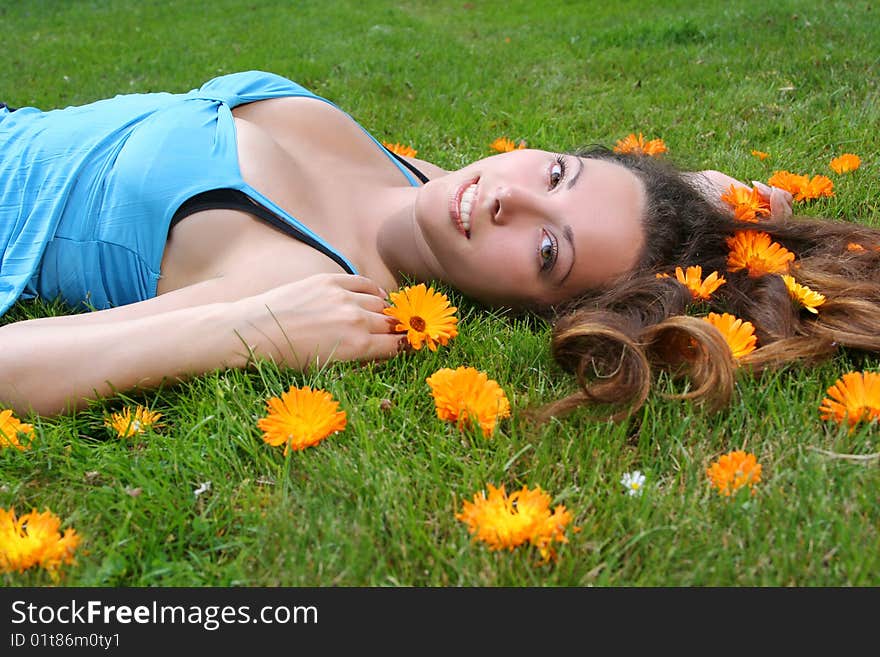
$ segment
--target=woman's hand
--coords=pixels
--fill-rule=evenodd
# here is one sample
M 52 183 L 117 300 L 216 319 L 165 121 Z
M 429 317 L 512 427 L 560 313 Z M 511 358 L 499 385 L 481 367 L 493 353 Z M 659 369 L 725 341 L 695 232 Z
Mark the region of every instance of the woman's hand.
M 719 171 L 707 170 L 695 174 L 701 178 L 703 184 L 699 184 L 699 188 L 712 203 L 726 207 L 720 199 L 723 194 L 733 185 L 744 188 L 750 191 L 752 188 L 736 179 Z M 758 181 L 751 181 L 754 187 L 764 198 L 769 200 L 770 206 L 770 218 L 777 219 L 786 219 L 792 215 L 792 207 L 793 197 L 791 193 L 778 187 L 772 187 Z
M 270 356 L 292 367 L 303 369 L 310 365 L 321 365 L 332 360 L 343 361 L 388 359 L 406 347 L 406 337 L 392 332 L 396 321 L 381 312 L 387 306 L 386 293 L 371 280 L 363 276 L 343 274 L 317 274 L 299 281 L 285 284 L 235 303 L 243 315 L 237 315 L 245 320 L 239 333 L 254 354 Z

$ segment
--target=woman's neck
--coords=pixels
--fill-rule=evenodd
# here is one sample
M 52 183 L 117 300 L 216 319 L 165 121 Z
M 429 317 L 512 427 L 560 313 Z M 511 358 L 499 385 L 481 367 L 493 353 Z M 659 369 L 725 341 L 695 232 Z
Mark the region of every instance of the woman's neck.
M 360 271 L 387 289 L 395 289 L 408 281 L 429 281 L 436 278 L 434 269 L 424 256 L 414 215 L 415 202 L 419 187 L 379 187 L 365 191 L 361 207 L 366 208 L 359 229 L 362 247 L 361 254 L 363 258 Z

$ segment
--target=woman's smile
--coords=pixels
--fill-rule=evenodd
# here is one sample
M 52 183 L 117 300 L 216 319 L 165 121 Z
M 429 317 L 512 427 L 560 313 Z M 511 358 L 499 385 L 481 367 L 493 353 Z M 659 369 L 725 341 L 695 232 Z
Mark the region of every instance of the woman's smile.
M 471 214 L 476 202 L 476 193 L 478 188 L 479 176 L 465 183 L 457 189 L 450 202 L 450 213 L 452 221 L 458 231 L 467 238 L 470 239 L 471 220 Z

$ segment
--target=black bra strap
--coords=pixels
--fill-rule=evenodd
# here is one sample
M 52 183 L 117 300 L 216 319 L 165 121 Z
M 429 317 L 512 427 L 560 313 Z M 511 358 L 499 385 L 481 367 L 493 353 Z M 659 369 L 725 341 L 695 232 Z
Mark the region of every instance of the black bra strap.
M 229 188 L 224 188 L 209 191 L 195 195 L 183 203 L 172 218 L 169 230 L 178 222 L 187 216 L 196 212 L 213 209 L 230 209 L 243 211 L 255 215 L 275 227 L 324 254 L 338 264 L 349 274 L 355 273 L 347 263 L 337 254 L 329 249 L 324 245 L 298 229 L 241 191 Z
M 416 176 L 423 184 L 428 182 L 429 178 L 408 161 L 394 152 L 389 150 L 390 153 L 400 162 Z

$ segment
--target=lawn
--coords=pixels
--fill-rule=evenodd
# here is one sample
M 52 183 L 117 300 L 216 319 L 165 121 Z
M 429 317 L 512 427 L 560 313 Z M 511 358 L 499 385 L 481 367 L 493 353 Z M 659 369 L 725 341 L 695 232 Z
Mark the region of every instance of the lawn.
M 341 364 L 300 375 L 265 362 L 250 371 L 226 370 L 134 397 L 119 395 L 65 417 L 21 417 L 35 428 L 31 450 L 0 449 L 0 509 L 51 511 L 81 538 L 74 563 L 61 567 L 57 581 L 41 568 L 0 575 L 4 586 L 644 586 L 880 586 L 880 438 L 876 424 L 860 424 L 852 432 L 819 418 L 819 406 L 829 386 L 848 371 L 877 371 L 879 357 L 845 352 L 819 366 L 739 376 L 732 406 L 717 413 L 661 395 L 678 387 L 661 376 L 643 409 L 623 422 L 598 421 L 583 411 L 536 426 L 525 412 L 576 389 L 576 382 L 552 363 L 547 323 L 489 310 L 443 287 L 458 310 L 459 335 L 434 353 L 424 348 L 377 365 Z M 665 140 L 667 156 L 688 170 L 717 169 L 745 181 L 766 179 L 778 169 L 831 176 L 836 195 L 796 205 L 798 213 L 880 225 L 880 101 L 878 97 L 880 10 L 870 2 L 433 2 L 216 0 L 210 3 L 111 0 L 0 2 L 0 102 L 51 109 L 129 92 L 186 91 L 217 75 L 254 68 L 281 73 L 340 105 L 379 139 L 411 145 L 421 157 L 450 170 L 491 154 L 491 141 L 502 136 L 553 152 L 598 142 L 610 146 L 632 132 Z M 474 539 L 457 514 L 487 486 L 541 489 L 572 515 L 552 560 L 530 545 L 497 551 Z M 288 453 L 264 443 L 258 425 L 270 397 L 304 384 L 329 391 L 347 414 L 346 429 L 307 449 Z M 426 379 L 443 367 L 481 369 L 505 391 L 513 411 L 490 436 L 438 419 Z M 727 498 L 712 487 L 706 472 L 712 461 L 735 449 L 753 453 L 762 467 L 760 482 Z M 139 403 L 161 414 L 161 424 L 133 438 L 119 439 L 104 424 L 107 415 Z M 58 304 L 19 302 L 0 323 L 68 311 Z M 860 169 L 835 175 L 827 163 L 846 151 L 862 156 Z M 638 469 L 646 477 L 640 495 L 629 495 L 620 478 Z

